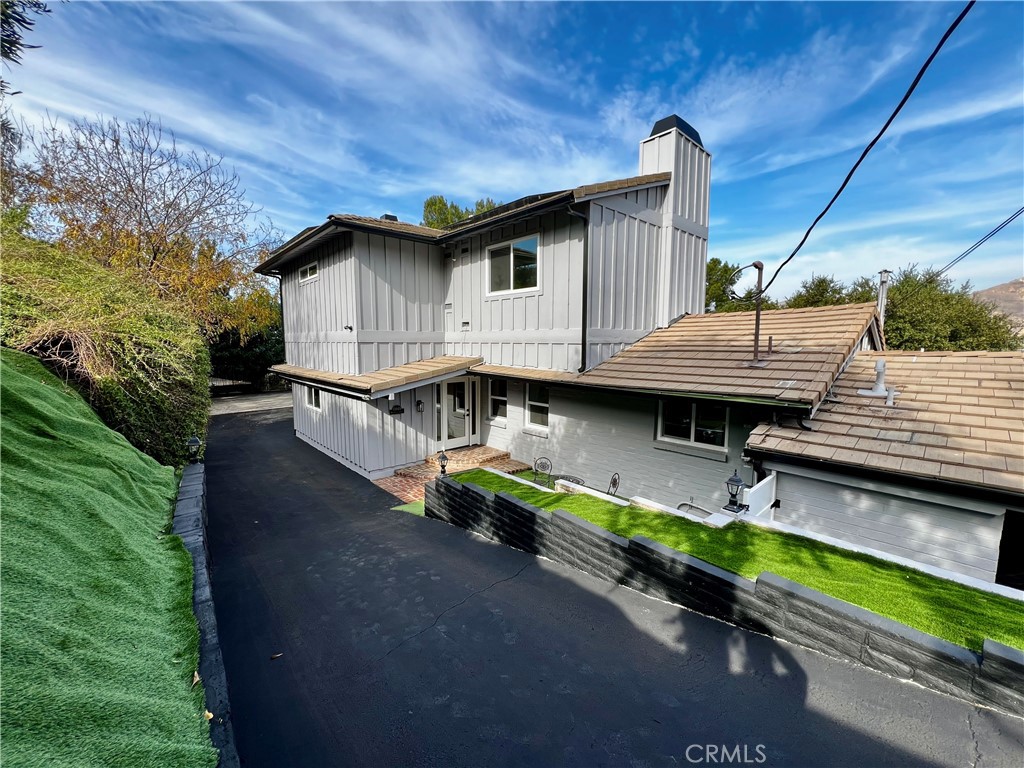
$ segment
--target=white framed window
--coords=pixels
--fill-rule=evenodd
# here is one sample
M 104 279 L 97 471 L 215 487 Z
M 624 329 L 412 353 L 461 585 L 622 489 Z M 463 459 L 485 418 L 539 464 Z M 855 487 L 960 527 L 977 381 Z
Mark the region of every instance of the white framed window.
M 508 384 L 507 380 L 501 379 L 491 379 L 489 382 L 489 403 L 488 418 L 493 421 L 504 422 L 507 417 L 508 389 Z
M 527 422 L 529 426 L 547 429 L 549 422 L 549 390 L 547 386 L 535 383 L 528 383 L 526 396 L 527 416 Z
M 303 283 L 311 281 L 318 277 L 318 262 L 313 262 L 299 269 L 299 282 Z
M 312 387 L 305 387 L 305 405 L 311 409 L 320 410 L 321 406 L 320 397 L 320 390 Z
M 728 433 L 729 409 L 725 404 L 709 401 L 692 401 L 681 399 L 660 400 L 658 420 L 657 439 L 671 442 L 698 445 L 724 450 L 728 449 Z
M 538 263 L 539 235 L 532 235 L 501 244 L 488 249 L 488 294 L 533 290 L 539 287 Z

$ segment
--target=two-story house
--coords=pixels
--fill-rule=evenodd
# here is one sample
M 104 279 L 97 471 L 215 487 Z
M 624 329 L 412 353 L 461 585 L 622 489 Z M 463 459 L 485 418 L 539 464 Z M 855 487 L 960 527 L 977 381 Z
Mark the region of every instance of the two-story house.
M 659 121 L 640 144 L 638 176 L 521 198 L 441 231 L 395 220 L 340 214 L 305 230 L 276 250 L 258 271 L 281 279 L 287 362 L 273 370 L 293 382 L 295 435 L 373 480 L 418 463 L 438 451 L 483 444 L 530 462 L 540 456 L 602 491 L 616 472 L 621 479 L 620 494 L 715 511 L 728 501 L 724 483 L 736 469 L 767 501 L 753 512 L 876 551 L 992 582 L 1011 549 L 1000 545 L 1005 511 L 1021 508 L 1020 475 L 981 503 L 972 499 L 979 485 L 946 485 L 938 495 L 907 490 L 903 485 L 922 481 L 887 456 L 889 474 L 868 482 L 801 442 L 833 404 L 836 384 L 857 356 L 885 349 L 875 304 L 761 312 L 759 360 L 753 360 L 755 313 L 704 314 L 710 158 L 694 128 L 675 116 Z M 811 512 L 803 494 L 809 489 L 820 498 Z M 907 468 L 917 446 L 906 446 Z M 1001 454 L 982 459 L 1005 462 Z
M 384 218 L 332 214 L 323 224 L 305 230 L 276 250 L 257 271 L 281 277 L 287 364 L 275 370 L 296 383 L 295 434 L 372 479 L 417 462 L 436 450 L 483 443 L 510 444 L 513 429 L 544 438 L 550 433 L 549 382 L 565 380 L 591 368 L 643 336 L 682 315 L 703 312 L 710 161 L 696 130 L 674 115 L 656 123 L 650 137 L 641 142 L 639 176 L 521 198 L 442 231 Z

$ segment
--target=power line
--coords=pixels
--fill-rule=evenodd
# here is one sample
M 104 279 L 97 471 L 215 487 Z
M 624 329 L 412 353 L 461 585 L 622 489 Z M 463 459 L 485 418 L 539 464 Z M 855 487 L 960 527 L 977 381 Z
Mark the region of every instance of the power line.
M 905 303 L 915 296 L 926 286 L 931 283 L 937 283 L 938 279 L 999 232 L 1024 213 L 1024 207 L 1022 207 L 952 260 L 938 271 L 930 274 L 924 279 L 911 289 L 909 293 L 901 297 L 893 297 L 895 303 Z
M 783 268 L 796 256 L 808 239 L 812 231 L 844 191 L 861 164 L 890 126 L 916 89 L 923 76 L 945 43 L 976 3 L 976 0 L 970 0 L 942 37 L 937 45 L 923 65 L 899 103 L 879 132 L 865 148 L 829 202 L 814 220 L 797 246 L 776 270 L 771 278 L 761 291 L 763 296 L 771 286 Z

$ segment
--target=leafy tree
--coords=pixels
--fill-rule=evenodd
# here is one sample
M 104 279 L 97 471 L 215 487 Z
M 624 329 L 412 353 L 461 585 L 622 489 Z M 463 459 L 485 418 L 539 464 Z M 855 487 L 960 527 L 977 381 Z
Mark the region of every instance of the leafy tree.
M 850 303 L 847 299 L 847 290 L 843 283 L 832 276 L 813 275 L 809 278 L 803 281 L 799 289 L 786 300 L 786 307 L 793 308 L 816 307 Z
M 45 14 L 51 12 L 44 1 L 37 0 L 1 0 L 0 5 L 0 58 L 5 65 L 20 63 L 23 50 L 40 47 L 24 43 L 23 35 L 32 30 L 35 24 L 34 15 Z M 10 84 L 0 76 L 0 98 L 19 93 L 10 91 Z M 4 129 L 9 127 L 5 119 Z
M 210 346 L 212 374 L 217 377 L 249 382 L 259 392 L 266 388 L 267 372 L 271 365 L 285 362 L 284 334 L 277 297 L 268 293 L 260 299 L 273 302 L 273 322 L 253 332 L 244 340 L 237 329 L 223 330 Z
M 246 295 L 266 289 L 263 279 L 251 271 L 276 243 L 276 232 L 246 198 L 237 174 L 223 166 L 223 158 L 204 151 L 179 149 L 173 134 L 148 117 L 122 123 L 117 120 L 76 120 L 64 126 L 54 122 L 26 139 L 35 156 L 24 171 L 36 234 L 78 253 L 88 253 L 103 264 L 129 273 L 161 297 L 179 301 L 211 339 L 225 329 L 237 329 L 243 337 L 271 320 L 262 301 L 245 301 Z
M 468 207 L 464 208 L 455 202 L 447 200 L 443 195 L 432 195 L 425 200 L 423 206 L 423 217 L 422 224 L 429 227 L 440 229 L 452 226 L 463 219 L 489 211 L 499 205 L 492 198 L 478 199 L 472 208 Z
M 973 298 L 969 281 L 957 287 L 949 277 L 932 270 L 919 270 L 914 264 L 899 271 L 890 281 L 884 328 L 887 346 L 893 349 L 966 351 L 971 350 L 1013 350 L 1022 348 L 1022 339 L 1016 335 L 1009 319 L 995 311 L 993 306 Z M 877 299 L 877 280 L 866 276 L 859 278 L 848 286 L 830 276 L 811 276 L 785 304 L 790 307 L 803 307 L 872 302 Z
M 706 273 L 706 295 L 705 300 L 708 307 L 714 304 L 715 312 L 753 311 L 757 303 L 752 296 L 752 291 L 746 296 L 734 297 L 734 288 L 740 277 L 736 272 L 740 268 L 738 264 L 731 264 L 717 258 L 713 257 L 707 260 Z M 773 309 L 779 306 L 767 295 L 762 298 L 762 309 Z

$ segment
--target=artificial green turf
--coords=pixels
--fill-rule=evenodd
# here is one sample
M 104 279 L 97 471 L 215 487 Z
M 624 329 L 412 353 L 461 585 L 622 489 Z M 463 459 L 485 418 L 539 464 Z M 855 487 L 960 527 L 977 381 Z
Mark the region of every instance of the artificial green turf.
M 180 539 L 166 534 L 176 491 L 175 473 L 132 447 L 122 436 L 103 425 L 84 401 L 31 358 L 4 348 L 0 353 L 0 482 L 0 584 L 0 642 L 2 730 L 0 761 L 5 766 L 215 766 L 217 759 L 204 715 L 202 685 L 190 688 L 198 657 L 198 632 L 192 609 L 192 562 Z
M 718 529 L 671 515 L 633 507 L 622 507 L 585 494 L 546 493 L 486 471 L 474 470 L 452 476 L 463 483 L 473 483 L 494 492 L 506 491 L 543 510 L 563 509 L 626 538 L 641 535 L 753 580 L 762 572 L 772 572 L 831 596 L 862 607 L 938 637 L 975 650 L 981 650 L 985 637 L 1024 650 L 1024 605 L 1017 601 L 978 590 L 869 556 L 862 555 L 791 534 L 763 529 L 740 521 Z
M 401 511 L 410 513 L 419 516 L 424 516 L 424 500 L 419 500 L 390 508 L 395 511 Z

